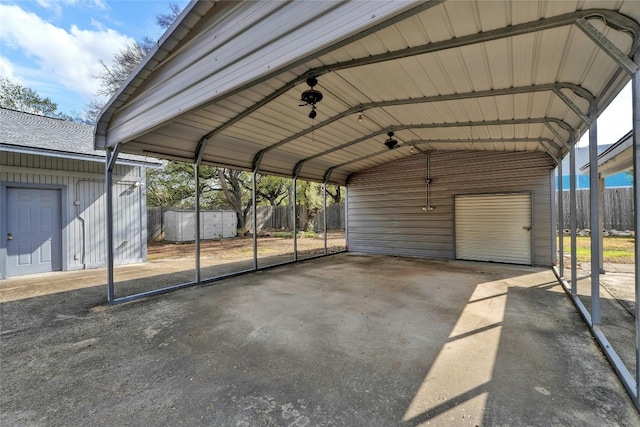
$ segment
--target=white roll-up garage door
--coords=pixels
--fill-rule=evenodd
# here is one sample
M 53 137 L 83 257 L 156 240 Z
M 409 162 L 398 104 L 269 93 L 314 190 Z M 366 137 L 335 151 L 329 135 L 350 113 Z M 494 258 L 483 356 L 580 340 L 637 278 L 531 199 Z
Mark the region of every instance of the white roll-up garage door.
M 455 221 L 456 259 L 522 264 L 532 264 L 532 224 L 531 193 L 514 193 L 512 194 L 497 194 L 465 195 L 455 196 Z

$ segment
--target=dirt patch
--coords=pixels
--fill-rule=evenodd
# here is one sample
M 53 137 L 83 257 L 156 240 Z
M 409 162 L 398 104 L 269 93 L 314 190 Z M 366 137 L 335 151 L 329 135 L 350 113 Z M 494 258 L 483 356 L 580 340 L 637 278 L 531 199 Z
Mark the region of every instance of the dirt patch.
M 201 241 L 200 245 L 201 257 L 213 257 L 227 260 L 240 259 L 252 256 L 253 252 L 253 238 L 249 236 L 233 238 Z M 184 242 L 176 243 L 163 241 L 149 243 L 147 248 L 149 260 L 190 257 L 195 255 L 195 242 Z M 281 237 L 273 237 L 269 234 L 265 234 L 258 237 L 258 255 L 281 255 L 293 252 L 293 238 Z M 311 254 L 316 253 L 321 254 L 324 250 L 324 237 L 320 235 L 315 237 L 298 237 L 297 242 L 297 248 L 299 253 Z M 345 248 L 345 239 L 344 232 L 327 233 L 327 247 L 331 253 Z

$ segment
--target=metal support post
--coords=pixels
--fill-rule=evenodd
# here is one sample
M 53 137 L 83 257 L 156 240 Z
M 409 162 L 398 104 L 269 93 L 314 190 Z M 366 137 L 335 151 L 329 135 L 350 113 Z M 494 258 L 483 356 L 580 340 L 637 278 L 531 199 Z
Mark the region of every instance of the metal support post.
M 195 199 L 195 272 L 195 279 L 196 283 L 201 283 L 201 276 L 200 259 L 201 251 L 200 232 L 201 228 L 200 209 L 200 184 L 199 169 L 199 165 L 196 161 L 193 166 L 194 171 Z
M 558 238 L 554 237 L 553 241 L 558 241 L 558 265 L 560 276 L 564 277 L 564 221 L 563 194 L 563 173 L 562 160 L 560 160 L 557 169 L 557 178 L 558 182 L 556 202 L 557 202 L 557 214 L 558 218 L 556 222 L 557 226 Z M 552 256 L 556 257 L 556 252 L 554 252 Z
M 323 184 L 323 213 L 324 235 L 324 252 L 325 256 L 328 252 L 327 237 L 327 183 L 326 180 Z
M 113 218 L 113 187 L 112 166 L 115 162 L 115 157 L 117 157 L 117 152 L 113 153 L 115 151 L 107 147 L 106 152 L 105 174 L 106 206 L 106 213 L 107 267 L 107 273 L 108 277 L 107 283 L 108 287 L 107 291 L 107 299 L 110 304 L 115 300 L 114 267 Z
M 597 130 L 597 111 L 593 110 L 590 116 L 591 122 L 589 128 L 589 160 L 590 198 L 591 258 L 591 302 L 592 308 L 591 315 L 592 325 L 600 325 L 600 305 L 599 264 L 601 247 L 600 246 L 600 235 L 603 231 L 598 228 L 600 227 L 599 202 L 600 197 L 598 189 L 599 180 L 598 171 Z
M 293 244 L 294 248 L 293 249 L 294 254 L 293 255 L 293 260 L 296 261 L 298 260 L 297 243 L 297 208 L 296 204 L 297 200 L 297 177 L 294 177 L 292 181 L 293 188 L 292 191 L 292 203 L 293 231 L 292 229 L 293 235 Z
M 257 212 L 257 205 L 256 201 L 257 197 L 257 169 L 254 168 L 252 175 L 252 211 L 253 233 L 252 232 L 253 240 L 253 266 L 254 270 L 258 270 L 258 247 Z
M 604 218 L 605 214 L 604 205 L 604 199 L 605 183 L 604 178 L 600 177 L 598 179 L 598 186 L 599 206 L 598 210 L 599 214 L 599 225 L 598 229 L 599 245 L 600 249 L 599 254 L 598 266 L 600 274 L 605 274 L 603 259 L 604 245 Z
M 635 244 L 635 308 L 640 307 L 640 243 L 637 236 L 640 229 L 640 213 L 638 208 L 640 201 L 640 71 L 636 71 L 633 75 L 632 82 L 632 118 L 633 134 L 632 138 L 633 144 L 633 167 L 634 211 L 634 222 L 636 235 Z M 640 409 L 640 317 L 636 312 L 635 321 L 636 343 L 636 377 L 635 404 Z M 635 55 L 635 63 L 640 65 L 640 53 Z
M 345 248 L 348 252 L 349 248 L 349 223 L 348 221 L 349 217 L 348 213 L 349 193 L 349 189 L 347 185 L 345 188 L 345 216 L 344 220 L 345 232 Z
M 571 262 L 571 295 L 577 295 L 577 244 L 576 239 L 577 217 L 576 179 L 576 160 L 575 145 L 577 142 L 575 138 L 571 141 L 570 150 L 570 230 L 571 246 L 570 250 Z

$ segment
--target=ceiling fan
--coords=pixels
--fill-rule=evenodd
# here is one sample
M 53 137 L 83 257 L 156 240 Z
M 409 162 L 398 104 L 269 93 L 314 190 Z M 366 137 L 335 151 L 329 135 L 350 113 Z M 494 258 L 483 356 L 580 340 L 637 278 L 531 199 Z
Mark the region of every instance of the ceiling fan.
M 311 88 L 302 92 L 300 100 L 303 104 L 298 105 L 301 106 L 311 105 L 311 110 L 309 114 L 309 118 L 313 119 L 317 116 L 316 107 L 316 103 L 320 102 L 323 98 L 323 94 L 319 91 L 314 89 L 314 88 L 318 83 L 317 79 L 313 76 L 309 76 L 306 80 L 307 85 Z

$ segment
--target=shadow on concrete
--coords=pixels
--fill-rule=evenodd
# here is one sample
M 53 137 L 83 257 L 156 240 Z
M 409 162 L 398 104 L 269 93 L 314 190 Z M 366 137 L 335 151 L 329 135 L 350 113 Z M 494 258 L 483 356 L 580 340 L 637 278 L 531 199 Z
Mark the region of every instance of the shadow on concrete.
M 553 286 L 553 272 L 533 268 L 360 255 L 347 253 L 233 278 L 210 286 L 197 286 L 166 295 L 110 307 L 102 306 L 102 288 L 89 288 L 2 304 L 1 425 L 226 425 L 234 426 L 275 425 L 309 426 L 317 425 L 380 426 L 429 425 L 551 425 L 576 426 L 639 425 L 636 410 L 559 285 Z

